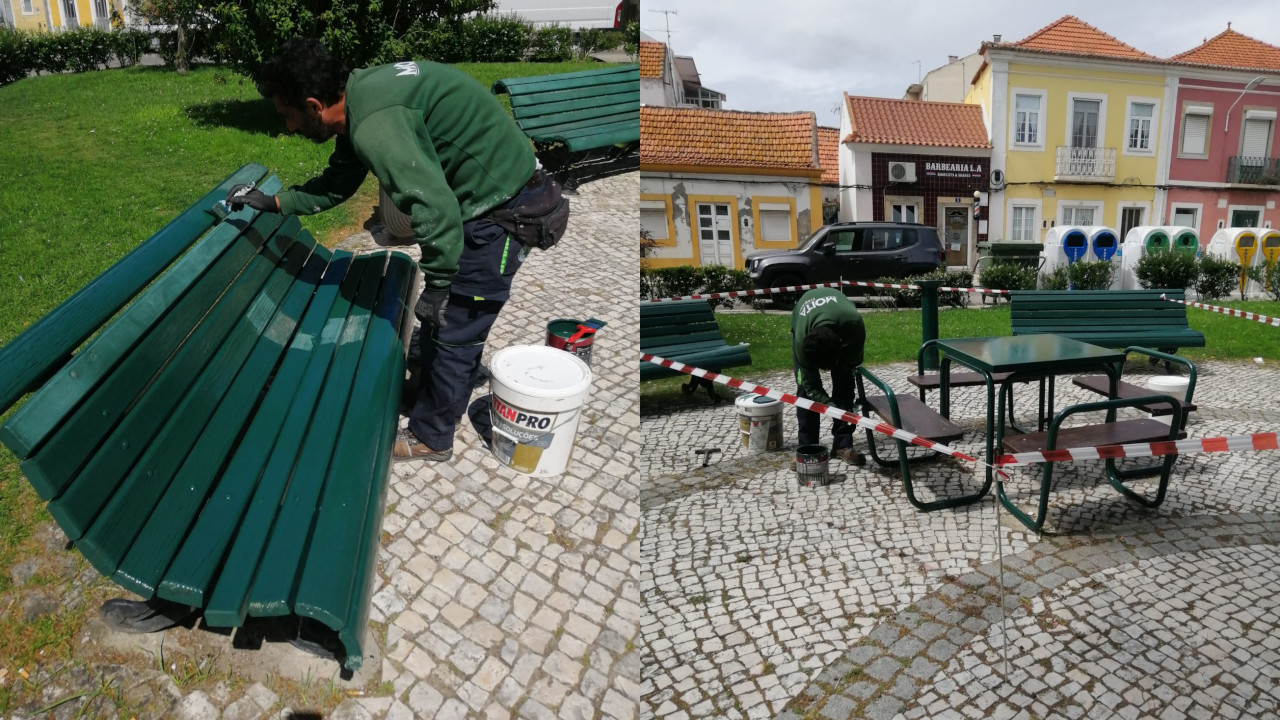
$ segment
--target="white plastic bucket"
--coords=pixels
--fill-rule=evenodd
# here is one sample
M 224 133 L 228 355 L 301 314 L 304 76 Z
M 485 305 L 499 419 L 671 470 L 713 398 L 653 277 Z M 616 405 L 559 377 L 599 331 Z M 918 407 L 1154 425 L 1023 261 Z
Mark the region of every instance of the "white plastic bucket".
M 1154 376 L 1148 379 L 1147 388 L 1156 393 L 1169 395 L 1180 400 L 1185 399 L 1189 378 L 1180 376 L 1163 375 L 1165 376 Z M 1153 416 L 1153 418 L 1167 425 L 1172 424 L 1173 416 L 1169 415 Z
M 740 433 L 743 447 L 753 454 L 781 449 L 783 444 L 782 427 L 782 418 L 783 406 L 780 401 L 751 393 L 736 398 L 735 407 L 739 417 Z
M 493 436 L 492 453 L 498 461 L 517 472 L 539 477 L 556 476 L 565 472 L 573 450 L 582 407 L 590 389 L 592 377 L 590 368 L 573 354 L 547 346 L 512 346 L 496 351 L 489 364 L 491 375 Z

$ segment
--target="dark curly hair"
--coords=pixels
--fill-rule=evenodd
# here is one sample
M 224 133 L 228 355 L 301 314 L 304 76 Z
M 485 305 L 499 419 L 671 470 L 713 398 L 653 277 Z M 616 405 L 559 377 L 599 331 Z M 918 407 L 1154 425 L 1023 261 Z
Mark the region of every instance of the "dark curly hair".
M 341 59 L 331 54 L 325 46 L 316 39 L 298 37 L 285 42 L 263 65 L 258 74 L 257 85 L 259 92 L 266 98 L 276 97 L 285 105 L 297 108 L 304 108 L 306 99 L 315 98 L 328 105 L 336 103 L 344 93 L 349 71 Z

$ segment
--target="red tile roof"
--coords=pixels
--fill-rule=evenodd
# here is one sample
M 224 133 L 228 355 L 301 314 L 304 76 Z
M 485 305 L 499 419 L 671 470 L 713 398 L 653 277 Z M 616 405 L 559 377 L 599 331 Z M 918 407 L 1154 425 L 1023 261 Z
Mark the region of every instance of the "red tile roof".
M 988 149 L 990 145 L 980 106 L 970 104 L 931 102 L 865 97 L 853 97 L 845 93 L 845 100 L 853 128 L 845 142 Z
M 1013 48 L 1063 54 L 1138 60 L 1158 61 L 1158 58 L 1126 44 L 1071 15 L 1066 15 L 1022 40 L 1012 43 L 996 43 L 994 47 Z
M 640 74 L 642 78 L 662 78 L 666 49 L 666 44 L 658 42 L 640 41 Z
M 1231 29 L 1229 25 L 1225 31 L 1194 48 L 1169 58 L 1170 62 L 1247 69 L 1280 70 L 1280 48 L 1244 35 Z
M 691 108 L 641 107 L 641 164 L 658 165 L 690 165 L 746 168 L 816 169 L 818 165 L 815 134 L 816 120 L 813 112 L 779 113 L 742 112 Z
M 821 181 L 822 185 L 839 185 L 838 159 L 839 143 L 839 132 L 837 128 L 823 127 L 817 127 L 820 165 L 823 171 Z

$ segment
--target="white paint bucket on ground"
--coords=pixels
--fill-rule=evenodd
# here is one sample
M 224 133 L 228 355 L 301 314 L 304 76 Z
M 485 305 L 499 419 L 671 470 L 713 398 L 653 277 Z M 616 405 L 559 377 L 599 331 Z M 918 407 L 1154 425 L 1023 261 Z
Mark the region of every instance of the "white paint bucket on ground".
M 493 438 L 492 453 L 498 461 L 517 472 L 540 477 L 556 476 L 564 473 L 571 457 L 583 405 L 590 389 L 592 375 L 589 366 L 573 354 L 547 346 L 512 346 L 496 351 L 489 365 L 491 374 Z
M 1156 393 L 1169 395 L 1179 400 L 1185 399 L 1189 378 L 1180 376 L 1164 375 L 1150 377 L 1147 382 L 1147 388 Z M 1153 418 L 1167 425 L 1172 424 L 1173 416 L 1169 415 L 1153 416 Z
M 759 395 L 749 393 L 739 396 L 735 402 L 735 408 L 739 417 L 740 431 L 743 447 L 753 454 L 781 449 L 783 444 L 782 422 L 783 404 L 778 400 Z

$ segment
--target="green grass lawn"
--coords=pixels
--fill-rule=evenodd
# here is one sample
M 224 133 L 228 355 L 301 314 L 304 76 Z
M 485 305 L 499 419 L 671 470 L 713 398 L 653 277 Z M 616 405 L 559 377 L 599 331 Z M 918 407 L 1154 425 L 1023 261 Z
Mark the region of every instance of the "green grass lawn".
M 28 78 L 0 89 L 0 346 L 9 341 L 155 232 L 244 163 L 255 162 L 266 166 L 288 186 L 322 172 L 333 146 L 283 134 L 283 125 L 268 101 L 261 98 L 253 84 L 226 70 L 201 66 L 184 77 L 162 68 L 139 68 Z M 0 447 L 0 609 L 0 655 L 13 678 L 17 669 L 34 661 L 38 650 L 47 657 L 64 657 L 86 609 L 57 616 L 58 622 L 23 623 L 20 602 L 12 602 L 11 570 L 16 558 L 38 556 L 42 551 L 30 533 L 50 517 L 22 477 L 15 456 Z M 355 198 L 330 212 L 303 218 L 303 224 L 328 246 L 360 230 L 377 200 L 376 181 L 369 179 Z M 498 78 L 599 68 L 595 62 L 461 65 L 487 88 Z M 0 686 L 0 716 L 7 712 L 8 692 Z
M 1187 311 L 1189 326 L 1205 334 L 1206 348 L 1181 348 L 1177 353 L 1192 360 L 1246 360 L 1261 356 L 1266 362 L 1280 362 L 1280 328 L 1191 307 Z M 732 368 L 728 373 L 744 379 L 756 378 L 769 373 L 791 369 L 790 315 L 774 313 L 722 313 L 717 313 L 717 320 L 727 343 L 748 342 L 752 362 L 751 366 Z M 922 341 L 921 310 L 908 310 L 863 312 L 867 335 L 864 357 L 867 365 L 914 361 Z M 1011 334 L 1009 306 L 1003 303 L 998 305 L 976 305 L 962 309 L 944 309 L 939 314 L 939 337 L 974 337 L 1003 336 Z M 675 402 L 681 377 L 643 383 L 642 395 L 647 402 Z M 1280 316 L 1280 301 L 1222 301 L 1215 304 L 1270 316 Z

